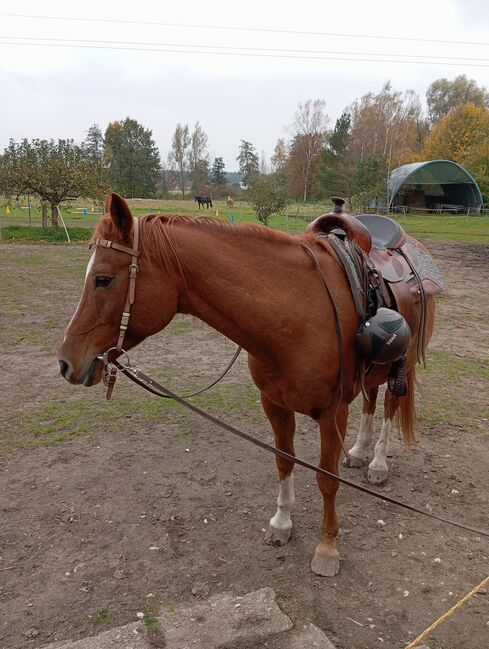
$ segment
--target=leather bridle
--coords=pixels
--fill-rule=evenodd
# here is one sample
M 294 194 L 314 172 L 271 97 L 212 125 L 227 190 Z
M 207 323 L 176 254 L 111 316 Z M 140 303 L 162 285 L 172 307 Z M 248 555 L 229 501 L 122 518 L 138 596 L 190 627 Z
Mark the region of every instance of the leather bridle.
M 123 344 L 129 323 L 131 308 L 135 299 L 135 287 L 137 275 L 139 268 L 137 262 L 140 255 L 139 248 L 139 222 L 138 218 L 133 216 L 133 229 L 134 231 L 132 248 L 105 239 L 97 238 L 90 244 L 89 249 L 93 246 L 108 248 L 125 253 L 131 256 L 131 262 L 129 266 L 129 283 L 128 290 L 119 328 L 119 334 L 116 346 L 109 348 L 103 355 L 98 357 L 104 363 L 105 369 L 104 383 L 107 387 L 106 399 L 110 400 L 116 380 L 117 374 L 120 369 L 109 360 L 109 354 L 114 351 L 124 355 L 129 363 L 127 352 L 123 349 Z
M 116 345 L 110 348 L 97 358 L 103 362 L 105 369 L 103 381 L 107 388 L 106 399 L 110 401 L 118 372 L 134 367 L 130 362 L 129 357 L 123 346 L 125 335 L 128 328 L 131 312 L 131 308 L 135 300 L 135 287 L 137 275 L 139 268 L 137 261 L 140 256 L 139 245 L 139 218 L 133 216 L 133 223 L 134 235 L 132 248 L 105 239 L 97 238 L 88 247 L 97 246 L 111 249 L 131 255 L 131 262 L 129 266 L 129 286 L 119 328 L 119 336 Z M 241 346 L 238 346 L 231 360 L 221 374 L 209 384 L 191 394 L 184 395 L 188 398 L 199 395 L 217 384 L 229 371 L 234 364 L 242 350 Z M 108 359 L 111 352 L 115 352 L 125 357 L 125 363 Z

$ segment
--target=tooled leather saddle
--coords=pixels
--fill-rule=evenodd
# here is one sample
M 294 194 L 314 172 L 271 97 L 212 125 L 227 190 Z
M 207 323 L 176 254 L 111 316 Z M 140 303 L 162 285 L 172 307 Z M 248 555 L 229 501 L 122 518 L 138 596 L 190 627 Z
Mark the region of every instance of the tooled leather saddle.
M 410 328 L 413 337 L 417 334 L 417 356 L 419 362 L 424 361 L 426 316 L 426 297 L 440 292 L 443 284 L 441 276 L 432 259 L 414 240 L 408 237 L 399 223 L 388 217 L 374 214 L 364 214 L 353 217 L 343 211 L 344 200 L 333 196 L 334 212 L 320 216 L 310 223 L 306 231 L 318 234 L 318 242 L 332 248 L 347 275 L 360 322 L 374 315 L 378 308 L 383 306 L 397 311 L 404 317 Z M 405 358 L 392 366 L 388 386 L 396 396 L 404 396 L 407 388 L 405 380 Z

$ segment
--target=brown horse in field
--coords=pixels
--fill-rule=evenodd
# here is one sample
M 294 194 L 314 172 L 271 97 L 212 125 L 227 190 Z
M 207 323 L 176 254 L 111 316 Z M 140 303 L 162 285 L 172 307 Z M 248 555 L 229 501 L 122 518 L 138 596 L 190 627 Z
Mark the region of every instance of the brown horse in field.
M 96 233 L 97 248 L 89 263 L 83 293 L 58 352 L 61 374 L 71 383 L 93 386 L 103 379 L 104 369 L 100 356 L 118 340 L 120 319 L 129 290 L 128 255 L 139 249 L 135 298 L 123 345 L 127 351 L 164 328 L 177 313 L 192 314 L 243 347 L 249 353 L 249 370 L 261 394 L 262 406 L 272 426 L 277 447 L 294 455 L 295 412 L 307 415 L 319 423 L 321 442 L 319 466 L 338 476 L 342 442 L 347 430 L 348 407 L 361 388 L 355 378 L 355 337 L 359 323 L 347 278 L 335 257 L 319 244 L 317 234 L 307 232 L 299 237 L 253 225 L 231 225 L 216 219 L 147 214 L 136 221 L 124 200 L 114 193 Z M 310 564 L 314 573 L 331 577 L 339 571 L 339 554 L 335 543 L 339 525 L 335 508 L 338 481 L 319 475 L 317 479 L 324 503 L 322 536 Z M 396 397 L 386 390 L 384 423 L 378 462 L 370 470 L 386 473 L 385 454 L 392 419 L 399 408 L 405 441 L 412 441 L 415 414 L 413 397 L 417 339 L 415 335 L 408 351 L 407 372 L 408 396 Z M 279 477 L 278 509 L 270 521 L 266 541 L 275 544 L 287 543 L 292 533 L 291 513 L 294 503 L 293 462 L 276 457 Z M 372 434 L 372 423 L 378 386 L 388 381 L 389 366 L 375 365 L 367 376 L 365 386 L 371 401 L 364 400 L 360 439 L 351 451 L 355 462 L 362 463 Z M 338 323 L 317 266 L 302 244 L 313 250 L 337 308 Z M 434 319 L 434 298 L 427 297 L 426 344 L 431 335 Z M 335 325 L 341 326 L 343 369 L 341 373 Z M 139 231 L 139 241 L 134 242 L 135 230 Z

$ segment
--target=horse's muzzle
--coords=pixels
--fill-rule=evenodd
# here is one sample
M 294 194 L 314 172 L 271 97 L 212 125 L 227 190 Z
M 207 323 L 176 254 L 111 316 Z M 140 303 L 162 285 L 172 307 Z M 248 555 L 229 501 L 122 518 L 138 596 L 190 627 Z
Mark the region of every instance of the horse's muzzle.
M 95 357 L 91 362 L 86 372 L 78 376 L 73 371 L 70 365 L 70 363 L 63 359 L 58 359 L 60 373 L 70 384 L 77 385 L 83 384 L 84 386 L 89 387 L 97 384 L 103 379 L 103 363 L 100 357 Z

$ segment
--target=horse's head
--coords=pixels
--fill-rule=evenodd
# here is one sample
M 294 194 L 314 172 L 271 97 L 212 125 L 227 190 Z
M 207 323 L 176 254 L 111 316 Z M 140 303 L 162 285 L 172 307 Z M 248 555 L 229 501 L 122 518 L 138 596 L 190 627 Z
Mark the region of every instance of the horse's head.
M 126 253 L 116 247 L 105 247 L 97 245 L 87 267 L 84 289 L 79 304 L 67 328 L 58 352 L 58 360 L 62 376 L 71 383 L 89 386 L 97 384 L 103 378 L 104 368 L 100 356 L 118 343 L 122 316 L 129 293 L 129 268 L 132 262 L 130 252 L 134 247 L 134 220 L 126 202 L 115 193 L 111 198 L 106 199 L 105 214 L 95 233 L 92 243 L 99 239 L 111 242 L 126 249 Z M 157 262 L 157 255 L 153 255 L 140 244 L 140 255 L 137 260 L 138 271 L 135 283 L 135 300 L 131 308 L 128 326 L 124 336 L 123 347 L 128 350 L 166 326 L 176 312 L 178 295 L 176 284 Z

